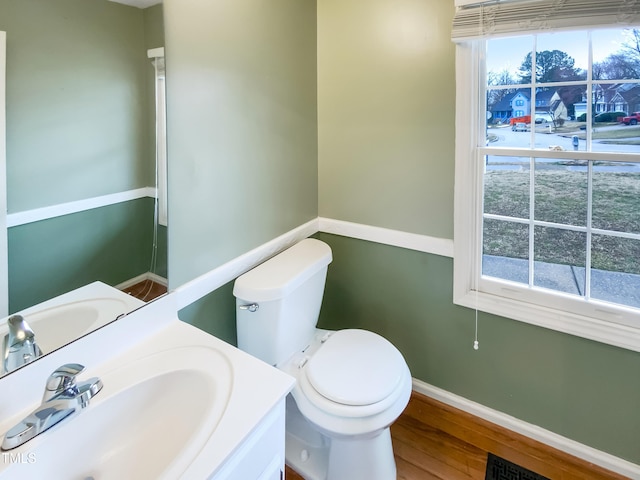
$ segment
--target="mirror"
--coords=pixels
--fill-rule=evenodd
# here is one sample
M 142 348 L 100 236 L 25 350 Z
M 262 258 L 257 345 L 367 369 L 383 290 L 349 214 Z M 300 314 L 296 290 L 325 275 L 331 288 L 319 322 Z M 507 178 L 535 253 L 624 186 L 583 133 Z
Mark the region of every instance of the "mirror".
M 155 197 L 165 169 L 156 160 L 158 143 L 162 145 L 165 137 L 156 134 L 156 125 L 163 122 L 162 116 L 156 116 L 157 98 L 163 99 L 163 60 L 158 59 L 164 44 L 162 6 L 157 0 L 0 0 L 0 31 L 6 32 L 6 173 L 8 265 L 8 306 L 0 317 L 15 313 L 98 281 L 133 294 L 138 292 L 147 300 L 161 292 L 166 282 L 166 218 L 161 222 L 160 202 Z M 37 342 L 39 332 L 33 328 Z

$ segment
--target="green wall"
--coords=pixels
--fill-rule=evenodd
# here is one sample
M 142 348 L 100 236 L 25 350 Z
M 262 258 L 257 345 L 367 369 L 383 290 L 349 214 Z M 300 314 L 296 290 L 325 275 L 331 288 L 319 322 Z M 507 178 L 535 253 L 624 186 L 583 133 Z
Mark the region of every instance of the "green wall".
M 146 54 L 146 49 L 163 45 L 162 5 L 143 10 L 103 0 L 0 0 L 0 30 L 7 31 L 7 193 L 9 214 L 154 185 L 154 97 L 153 68 Z M 95 280 L 113 284 L 121 283 L 150 270 L 153 207 L 151 199 L 141 199 L 9 228 L 9 305 L 13 312 Z M 166 276 L 166 228 L 160 226 L 157 274 Z
M 163 4 L 157 4 L 157 5 L 146 8 L 142 10 L 143 15 L 145 48 L 148 49 L 164 47 L 164 31 L 163 8 Z
M 9 308 L 12 313 L 97 280 L 115 286 L 150 270 L 153 218 L 153 198 L 143 198 L 86 211 L 31 223 L 11 228 L 8 233 L 9 257 Z
M 223 286 L 196 302 L 181 310 L 178 315 L 180 319 L 197 327 L 237 347 L 237 334 L 235 322 L 235 298 L 233 295 L 233 282 L 230 282 Z
M 169 285 L 174 288 L 317 216 L 316 17 L 316 4 L 310 0 L 223 0 L 212 2 L 193 0 L 166 0 L 164 4 L 167 74 L 169 187 Z
M 148 148 L 147 95 L 147 72 L 154 69 L 146 57 L 143 10 L 103 0 L 0 0 L 0 29 L 7 31 L 7 182 L 8 208 L 10 213 L 144 187 L 152 184 L 153 172 L 150 161 L 152 153 Z

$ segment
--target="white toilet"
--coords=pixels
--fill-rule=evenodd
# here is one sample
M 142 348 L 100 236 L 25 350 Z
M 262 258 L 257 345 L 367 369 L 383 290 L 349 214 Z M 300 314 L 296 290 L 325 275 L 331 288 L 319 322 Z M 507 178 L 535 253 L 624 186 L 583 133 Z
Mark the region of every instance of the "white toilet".
M 305 239 L 236 279 L 233 292 L 236 299 L 237 331 L 239 348 L 288 373 L 297 379 L 296 386 L 287 399 L 286 462 L 307 480 L 396 480 L 396 470 L 389 427 L 398 417 L 407 405 L 412 389 L 411 374 L 402 355 L 390 342 L 373 332 L 355 329 L 329 331 L 316 328 L 322 300 L 328 264 L 332 261 L 330 246 L 316 239 Z

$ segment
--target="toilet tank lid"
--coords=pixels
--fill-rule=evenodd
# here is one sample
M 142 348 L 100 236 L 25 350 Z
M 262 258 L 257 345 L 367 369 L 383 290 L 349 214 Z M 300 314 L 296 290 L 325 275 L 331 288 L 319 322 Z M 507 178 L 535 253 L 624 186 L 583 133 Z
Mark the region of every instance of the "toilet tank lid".
M 255 302 L 277 300 L 282 298 L 291 292 L 316 273 L 327 266 L 332 260 L 331 248 L 325 243 L 316 239 L 308 238 L 299 242 L 237 278 L 234 284 L 233 294 L 237 298 Z

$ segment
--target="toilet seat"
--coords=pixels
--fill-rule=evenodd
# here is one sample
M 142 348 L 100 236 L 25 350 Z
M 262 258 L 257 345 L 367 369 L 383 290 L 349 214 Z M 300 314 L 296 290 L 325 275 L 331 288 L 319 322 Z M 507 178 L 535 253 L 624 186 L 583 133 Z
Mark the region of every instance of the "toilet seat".
M 401 372 L 406 365 L 400 352 L 386 339 L 370 331 L 354 329 L 335 331 L 309 361 L 304 370 L 310 385 L 322 396 L 331 401 L 342 405 L 355 406 L 366 406 L 381 402 L 395 391 L 402 378 Z
M 297 407 L 305 418 L 324 434 L 332 437 L 339 436 L 368 435 L 390 425 L 397 419 L 409 402 L 412 386 L 411 372 L 400 352 L 390 343 L 382 345 L 370 337 L 366 340 L 367 336 L 374 336 L 388 342 L 378 335 L 364 330 L 340 330 L 333 332 L 318 329 L 315 338 L 306 350 L 293 357 L 281 368 L 295 377 L 297 381 L 291 393 Z M 352 350 L 350 346 L 358 345 L 381 346 L 381 358 L 389 358 L 391 364 L 396 363 L 398 382 L 389 382 L 391 386 L 378 390 L 376 395 L 370 394 L 369 398 L 383 397 L 390 389 L 390 393 L 379 401 L 366 405 L 350 405 L 334 401 L 322 394 L 312 385 L 307 371 L 309 367 L 314 365 L 316 359 L 320 358 L 318 365 L 323 373 L 330 371 L 327 363 L 318 355 L 328 343 L 331 348 L 326 352 L 333 350 L 332 344 L 339 350 L 338 357 L 344 359 L 352 365 L 359 365 L 363 370 L 353 369 L 359 374 L 366 370 L 362 363 L 348 354 L 354 350 L 366 350 L 357 346 Z M 344 365 L 338 364 L 335 368 L 342 369 Z M 333 337 L 340 342 L 328 341 Z M 345 397 L 353 402 L 355 397 Z M 369 350 L 367 355 L 377 352 Z M 344 348 L 338 347 L 344 341 Z M 369 377 L 373 369 L 369 368 Z M 335 399 L 336 392 L 332 392 Z
M 344 339 L 347 345 L 355 345 L 345 340 L 352 339 L 350 330 L 342 330 L 331 332 L 324 330 L 318 330 L 308 349 L 294 356 L 287 362 L 281 368 L 295 377 L 297 381 L 291 394 L 303 416 L 325 434 L 331 436 L 365 435 L 390 425 L 397 418 L 407 405 L 412 389 L 412 378 L 408 367 L 399 351 L 389 342 L 389 352 L 386 345 L 382 349 L 383 358 L 389 355 L 392 363 L 396 364 L 395 376 L 397 380 L 388 387 L 389 394 L 377 402 L 365 405 L 350 405 L 334 401 L 321 394 L 311 383 L 307 371 L 309 365 L 313 365 L 317 356 L 324 348 L 331 338 L 336 337 L 341 344 Z M 356 329 L 356 345 L 370 335 L 380 338 L 376 333 Z M 383 389 L 378 391 L 381 398 L 386 393 Z M 324 362 L 321 355 L 319 364 L 321 369 Z M 345 353 L 349 361 L 357 361 Z M 349 348 L 342 351 L 350 352 Z M 343 367 L 338 365 L 338 369 Z

